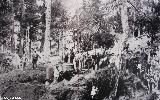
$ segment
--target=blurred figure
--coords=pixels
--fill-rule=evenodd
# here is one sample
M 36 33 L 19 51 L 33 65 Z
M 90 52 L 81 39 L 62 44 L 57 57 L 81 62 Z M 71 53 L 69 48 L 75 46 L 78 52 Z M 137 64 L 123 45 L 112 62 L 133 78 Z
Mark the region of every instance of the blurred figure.
M 34 70 L 37 66 L 37 62 L 39 57 L 40 57 L 36 51 L 37 50 L 35 50 L 32 56 L 32 63 L 33 65 L 32 66 Z
M 75 56 L 73 60 L 74 70 L 77 72 L 76 60 L 76 57 Z
M 89 71 L 90 67 L 92 61 L 91 57 L 87 57 L 85 61 L 85 69 L 86 67 Z
M 70 56 L 70 63 L 73 63 L 73 58 L 74 60 L 75 55 L 73 51 L 73 49 L 71 49 Z
M 91 95 L 92 99 L 94 99 L 94 97 L 97 93 L 98 89 L 96 86 L 92 86 Z
M 78 59 L 79 63 L 79 71 L 83 70 L 82 69 L 82 64 L 83 58 L 82 53 L 79 53 Z
M 66 53 L 64 58 L 64 62 L 67 63 L 68 61 L 68 57 L 69 59 L 68 55 L 69 57 L 68 53 Z
M 82 63 L 81 66 L 82 64 L 82 69 L 85 68 L 85 63 L 86 57 L 83 53 L 82 58 Z
M 90 69 L 91 67 L 94 71 L 95 69 L 95 58 L 92 54 L 91 58 L 91 62 Z
M 100 57 L 99 53 L 98 53 L 95 60 L 96 67 L 95 70 L 98 70 L 99 68 Z
M 74 68 L 76 72 L 79 72 L 79 56 L 77 51 L 73 60 Z

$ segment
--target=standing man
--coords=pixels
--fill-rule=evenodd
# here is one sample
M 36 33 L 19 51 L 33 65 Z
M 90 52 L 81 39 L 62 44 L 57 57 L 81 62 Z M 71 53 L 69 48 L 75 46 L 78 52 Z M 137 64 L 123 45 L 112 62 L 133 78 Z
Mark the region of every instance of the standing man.
M 32 66 L 34 70 L 37 66 L 37 63 L 39 55 L 37 54 L 36 50 L 35 50 L 32 56 L 32 63 L 33 65 Z
M 73 51 L 73 49 L 71 49 L 70 56 L 70 63 L 73 63 L 73 58 L 74 60 L 75 55 Z
M 91 68 L 93 68 L 94 71 L 95 69 L 95 58 L 93 54 L 91 57 L 91 66 L 90 64 Z
M 99 52 L 96 57 L 96 62 L 95 60 L 96 64 L 96 70 L 100 69 L 99 68 L 100 57 Z
M 74 68 L 77 73 L 77 62 L 75 61 L 77 61 L 76 57 L 74 57 L 73 62 Z
M 67 63 L 68 63 L 68 57 L 69 59 L 68 54 L 67 52 L 65 55 L 64 62 Z

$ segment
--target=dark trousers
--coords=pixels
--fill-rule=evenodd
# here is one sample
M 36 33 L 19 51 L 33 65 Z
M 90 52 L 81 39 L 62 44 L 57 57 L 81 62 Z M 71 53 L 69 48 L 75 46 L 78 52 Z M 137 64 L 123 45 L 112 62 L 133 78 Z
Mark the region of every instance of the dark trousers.
M 34 70 L 37 66 L 37 59 L 33 59 L 32 62 L 32 66 Z
M 73 63 L 74 56 L 73 58 L 71 55 L 70 59 L 70 63 Z
M 68 61 L 68 56 L 65 56 L 64 60 L 66 64 Z

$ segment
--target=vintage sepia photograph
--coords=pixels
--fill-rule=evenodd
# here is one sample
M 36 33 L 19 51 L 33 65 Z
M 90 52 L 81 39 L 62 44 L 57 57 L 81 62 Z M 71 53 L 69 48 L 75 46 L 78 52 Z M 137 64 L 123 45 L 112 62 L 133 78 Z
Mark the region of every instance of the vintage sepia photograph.
M 160 100 L 160 0 L 0 0 L 0 100 Z

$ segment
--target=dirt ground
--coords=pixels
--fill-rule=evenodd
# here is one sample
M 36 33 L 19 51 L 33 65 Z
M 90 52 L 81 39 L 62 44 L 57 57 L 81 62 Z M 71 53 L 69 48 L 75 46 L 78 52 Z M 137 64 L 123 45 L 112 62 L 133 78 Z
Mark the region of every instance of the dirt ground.
M 23 100 L 37 100 L 42 96 L 43 96 L 44 93 L 46 93 L 46 89 L 44 84 L 45 82 L 45 72 L 38 70 L 28 70 L 24 71 L 18 70 L 15 70 L 11 71 L 11 72 L 0 75 L 0 94 L 3 99 L 5 97 L 10 98 L 15 97 L 19 97 Z

